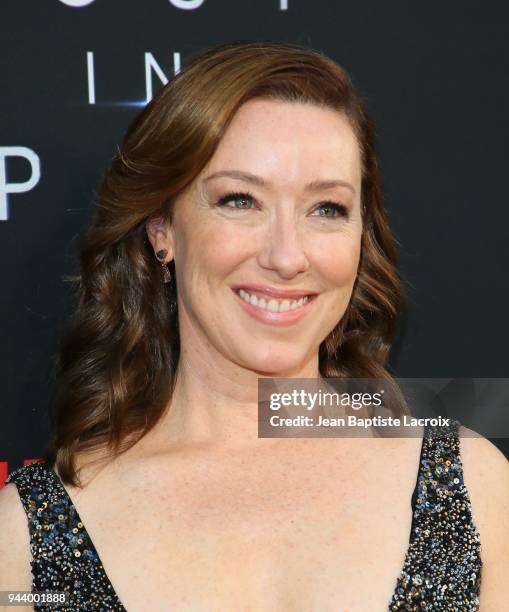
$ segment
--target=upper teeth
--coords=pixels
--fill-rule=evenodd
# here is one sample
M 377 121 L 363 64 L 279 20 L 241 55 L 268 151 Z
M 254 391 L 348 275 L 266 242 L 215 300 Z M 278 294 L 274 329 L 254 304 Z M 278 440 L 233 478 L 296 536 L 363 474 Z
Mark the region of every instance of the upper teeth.
M 295 309 L 305 304 L 308 300 L 308 296 L 304 296 L 298 300 L 288 300 L 290 299 L 277 300 L 273 298 L 266 300 L 263 298 L 259 298 L 255 295 L 251 295 L 246 291 L 240 288 L 239 294 L 246 302 L 252 305 L 275 312 L 282 312 Z

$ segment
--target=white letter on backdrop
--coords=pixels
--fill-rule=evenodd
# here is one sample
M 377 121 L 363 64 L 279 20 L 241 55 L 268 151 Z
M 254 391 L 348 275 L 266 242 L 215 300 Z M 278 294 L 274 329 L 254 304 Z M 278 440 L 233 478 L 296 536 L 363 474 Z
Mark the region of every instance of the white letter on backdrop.
M 169 0 L 171 4 L 180 9 L 189 10 L 193 10 L 199 8 L 203 4 L 205 0 Z
M 96 0 L 60 0 L 60 1 L 68 6 L 77 8 L 79 7 L 83 7 L 90 4 Z
M 145 52 L 145 66 L 146 88 L 146 102 L 148 103 L 152 100 L 153 96 L 152 69 L 164 85 L 168 83 L 168 79 L 150 52 Z M 176 75 L 180 72 L 181 66 L 180 52 L 173 52 L 174 74 Z
M 95 104 L 95 82 L 94 59 L 94 53 L 88 50 L 87 55 L 87 69 L 88 91 L 88 98 L 89 104 Z
M 37 154 L 32 150 L 26 147 L 20 146 L 14 146 L 12 147 L 0 147 L 0 221 L 4 221 L 8 219 L 8 194 L 13 193 L 22 193 L 31 190 L 39 181 L 41 173 L 40 170 L 40 160 Z M 23 182 L 15 183 L 7 183 L 7 168 L 6 157 L 23 157 L 30 163 L 31 169 L 31 175 L 29 179 Z

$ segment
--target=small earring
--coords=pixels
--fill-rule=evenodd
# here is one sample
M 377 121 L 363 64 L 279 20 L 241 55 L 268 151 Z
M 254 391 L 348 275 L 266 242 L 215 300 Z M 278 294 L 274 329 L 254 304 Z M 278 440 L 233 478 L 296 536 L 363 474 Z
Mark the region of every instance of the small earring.
M 157 252 L 156 253 L 156 257 L 161 263 L 162 268 L 163 272 L 163 283 L 167 283 L 171 281 L 171 274 L 164 260 L 167 254 L 167 250 L 163 249 Z

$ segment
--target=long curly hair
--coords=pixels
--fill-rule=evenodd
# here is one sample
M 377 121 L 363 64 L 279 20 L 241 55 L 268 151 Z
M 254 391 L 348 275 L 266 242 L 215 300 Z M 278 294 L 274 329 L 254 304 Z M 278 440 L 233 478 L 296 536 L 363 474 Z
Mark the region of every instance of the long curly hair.
M 131 122 L 117 155 L 111 161 L 100 186 L 95 216 L 80 245 L 80 273 L 68 279 L 76 283 L 76 309 L 62 336 L 56 360 L 57 382 L 50 410 L 51 437 L 45 459 L 56 467 L 64 483 L 79 484 L 76 460 L 78 453 L 107 449 L 107 457 L 113 457 L 131 447 L 157 424 L 172 397 L 180 354 L 176 278 L 173 261 L 169 266 L 173 281 L 162 284 L 161 271 L 147 237 L 145 223 L 153 214 L 172 218 L 172 203 L 209 162 L 238 108 L 250 99 L 262 97 L 292 102 L 309 103 L 336 110 L 348 118 L 360 146 L 362 167 L 362 202 L 363 230 L 358 274 L 347 310 L 318 350 L 321 376 L 393 379 L 385 366 L 402 303 L 401 282 L 396 266 L 396 250 L 384 209 L 373 125 L 346 72 L 337 63 L 320 52 L 293 45 L 265 42 L 235 42 L 209 48 L 193 58 Z

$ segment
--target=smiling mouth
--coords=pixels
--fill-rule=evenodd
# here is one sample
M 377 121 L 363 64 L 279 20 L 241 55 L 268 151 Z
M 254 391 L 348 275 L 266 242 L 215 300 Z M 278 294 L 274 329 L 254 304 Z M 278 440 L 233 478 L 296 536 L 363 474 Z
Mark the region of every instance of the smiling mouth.
M 241 288 L 239 289 L 234 289 L 234 292 L 247 303 L 262 310 L 269 311 L 275 313 L 287 312 L 296 310 L 300 308 L 316 298 L 316 294 L 307 295 L 303 296 L 298 299 L 277 299 L 273 297 L 259 297 Z

